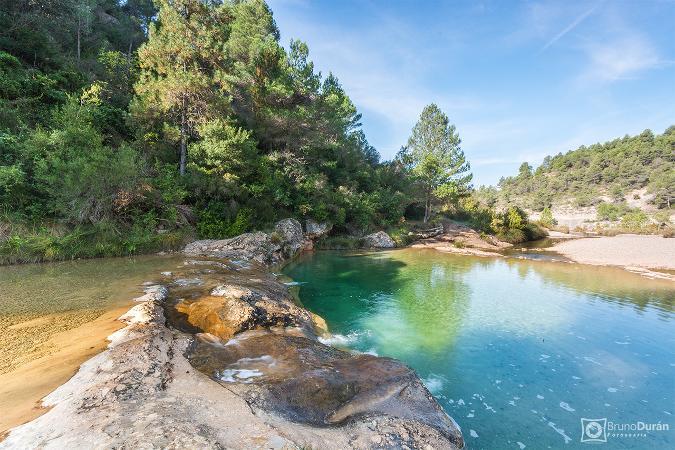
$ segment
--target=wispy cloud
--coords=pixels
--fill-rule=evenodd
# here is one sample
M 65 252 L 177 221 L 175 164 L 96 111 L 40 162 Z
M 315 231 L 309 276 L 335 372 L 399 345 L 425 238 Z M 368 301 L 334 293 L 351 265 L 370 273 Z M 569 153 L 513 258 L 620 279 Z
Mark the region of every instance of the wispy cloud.
M 591 15 L 601 5 L 598 3 L 586 11 L 575 18 L 568 26 L 563 29 L 558 33 L 544 45 L 540 51 L 540 53 L 545 51 L 559 40 L 564 36 L 575 28 L 579 25 Z
M 611 82 L 624 79 L 631 79 L 637 77 L 639 73 L 666 65 L 669 63 L 661 59 L 657 51 L 648 39 L 635 34 L 627 33 L 610 42 L 594 42 L 586 44 L 583 48 L 588 58 L 588 68 L 581 74 L 580 81 L 603 82 Z

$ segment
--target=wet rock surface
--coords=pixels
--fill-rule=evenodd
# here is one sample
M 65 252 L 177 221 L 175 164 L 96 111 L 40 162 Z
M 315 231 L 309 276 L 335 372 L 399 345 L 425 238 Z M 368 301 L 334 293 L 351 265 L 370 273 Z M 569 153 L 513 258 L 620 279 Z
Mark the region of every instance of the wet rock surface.
M 181 266 L 159 275 L 163 284 L 148 283 L 137 305 L 121 318 L 128 326 L 110 336 L 110 348 L 85 363 L 70 381 L 45 398 L 45 404 L 54 407 L 44 415 L 12 431 L 0 448 L 52 447 L 145 448 L 463 448 L 462 434 L 452 419 L 445 414 L 412 370 L 393 359 L 351 353 L 322 344 L 315 336 L 325 331 L 325 322 L 297 304 L 288 287 L 265 269 L 268 241 L 259 236 L 255 238 L 263 248 L 243 246 L 254 237 L 243 235 L 220 244 L 197 244 L 185 249 L 190 254 L 236 251 L 241 260 L 188 258 Z
M 297 333 L 249 333 L 241 335 L 224 345 L 207 338 L 200 339 L 189 357 L 193 365 L 242 395 L 253 407 L 274 412 L 292 421 L 320 426 L 336 425 L 378 417 L 385 417 L 405 422 L 420 433 L 437 433 L 458 447 L 462 442 L 458 427 L 441 409 L 413 371 L 396 360 L 361 354 L 352 354 L 326 345 Z M 414 440 L 407 442 L 415 447 L 421 442 Z

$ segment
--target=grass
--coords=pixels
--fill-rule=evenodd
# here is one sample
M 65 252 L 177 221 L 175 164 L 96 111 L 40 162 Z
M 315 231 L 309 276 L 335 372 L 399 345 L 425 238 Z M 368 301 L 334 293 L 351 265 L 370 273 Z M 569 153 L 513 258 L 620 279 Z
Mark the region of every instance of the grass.
M 162 233 L 137 227 L 126 229 L 120 229 L 110 225 L 102 226 L 80 226 L 69 229 L 56 225 L 43 225 L 32 227 L 24 225 L 3 223 L 0 227 L 0 265 L 102 257 L 123 256 L 179 249 L 192 237 L 191 231 L 169 231 Z

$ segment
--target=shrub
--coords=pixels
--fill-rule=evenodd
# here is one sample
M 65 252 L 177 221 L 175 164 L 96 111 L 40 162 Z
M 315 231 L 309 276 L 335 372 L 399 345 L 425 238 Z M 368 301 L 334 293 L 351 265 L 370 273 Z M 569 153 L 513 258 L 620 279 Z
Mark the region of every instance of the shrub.
M 540 219 L 539 221 L 541 225 L 545 227 L 550 228 L 556 224 L 557 222 L 554 218 L 552 214 L 551 210 L 547 205 L 543 210 L 541 214 Z
M 601 202 L 597 207 L 596 216 L 598 220 L 617 221 L 627 213 L 631 209 L 624 203 L 611 203 Z
M 356 249 L 360 247 L 360 239 L 352 236 L 322 236 L 315 244 L 316 249 L 330 249 L 341 250 Z
M 208 207 L 202 210 L 198 214 L 198 219 L 196 227 L 198 236 L 203 239 L 220 239 L 233 237 L 246 232 L 250 229 L 253 213 L 250 208 L 240 208 L 233 219 L 228 218 L 229 212 L 227 207 L 221 202 L 211 202 Z
M 637 210 L 636 211 L 632 211 L 624 215 L 621 222 L 622 227 L 632 231 L 639 231 L 643 229 L 648 223 L 648 217 L 643 211 Z

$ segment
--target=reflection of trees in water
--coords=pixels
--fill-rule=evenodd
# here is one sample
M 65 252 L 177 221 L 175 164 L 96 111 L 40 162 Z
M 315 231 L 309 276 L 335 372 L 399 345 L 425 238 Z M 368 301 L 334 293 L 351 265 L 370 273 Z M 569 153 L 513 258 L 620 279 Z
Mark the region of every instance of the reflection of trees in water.
M 523 270 L 532 271 L 538 275 L 544 283 L 562 286 L 575 292 L 590 295 L 602 300 L 627 306 L 633 306 L 641 312 L 650 307 L 654 307 L 660 310 L 662 317 L 667 318 L 674 311 L 675 295 L 675 286 L 671 281 L 663 280 L 653 280 L 618 268 L 542 261 L 532 262 L 507 260 L 508 266 L 515 266 L 520 274 Z
M 452 344 L 458 333 L 461 323 L 469 304 L 471 289 L 463 278 L 475 262 L 468 260 L 461 261 L 454 257 L 448 258 L 431 257 L 428 253 L 417 252 L 403 253 L 394 256 L 405 263 L 399 274 L 398 289 L 369 316 L 363 319 L 363 326 L 372 330 L 379 344 L 389 355 L 422 351 L 434 353 L 447 350 Z
M 284 272 L 296 281 L 307 282 L 299 287 L 299 295 L 304 305 L 313 312 L 325 318 L 330 323 L 331 331 L 342 333 L 356 319 L 372 311 L 384 297 L 400 289 L 402 280 L 398 275 L 406 263 L 389 257 L 383 253 L 370 253 L 356 254 L 326 251 L 301 256 L 292 265 L 285 267 Z

